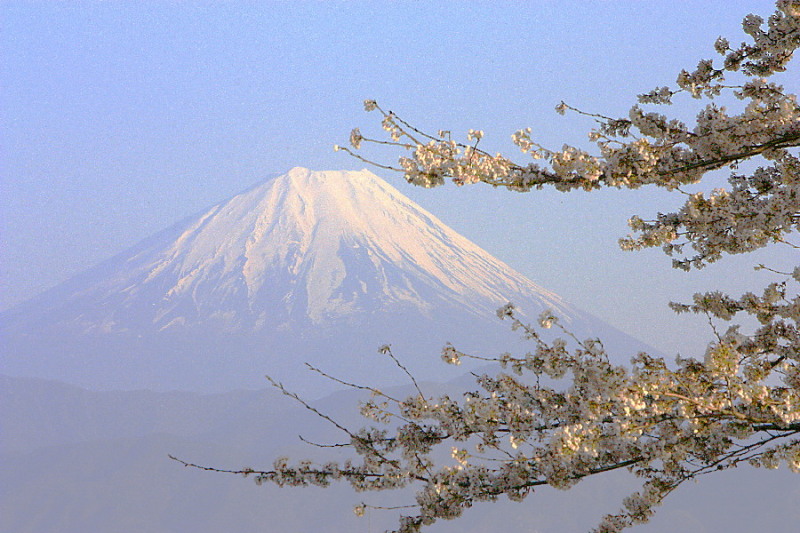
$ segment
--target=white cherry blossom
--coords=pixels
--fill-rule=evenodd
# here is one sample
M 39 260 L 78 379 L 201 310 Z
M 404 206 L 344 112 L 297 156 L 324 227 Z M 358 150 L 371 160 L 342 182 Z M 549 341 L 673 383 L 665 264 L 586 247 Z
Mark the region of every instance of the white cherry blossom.
M 641 478 L 641 489 L 623 500 L 618 511 L 598 519 L 596 532 L 613 533 L 648 520 L 662 500 L 688 480 L 746 463 L 771 469 L 783 464 L 800 474 L 800 265 L 789 272 L 774 271 L 775 281 L 738 297 L 712 290 L 695 295 L 691 303 L 672 303 L 674 311 L 703 314 L 730 323 L 726 331 L 717 331 L 704 353 L 672 362 L 641 352 L 626 366 L 612 364 L 600 339 L 575 339 L 552 312 L 543 313 L 535 327 L 520 321 L 511 303 L 497 313 L 532 343 L 529 353 L 489 356 L 463 353 L 451 344 L 444 347 L 442 358 L 453 365 L 470 358 L 497 363 L 499 372 L 478 376 L 475 388 L 455 397 L 418 393 L 401 400 L 365 386 L 373 394 L 361 407 L 361 413 L 376 425 L 354 430 L 345 428 L 276 383 L 277 387 L 335 425 L 354 454 L 351 460 L 320 464 L 278 458 L 270 470 L 236 470 L 257 480 L 292 486 L 327 485 L 340 479 L 363 491 L 412 487 L 417 492 L 396 531 L 412 533 L 438 520 L 459 517 L 479 501 L 522 500 L 543 484 L 567 490 L 586 477 L 625 468 Z M 485 133 L 470 129 L 466 143 L 456 142 L 448 131 L 427 135 L 368 99 L 363 107 L 379 114 L 387 139 L 372 139 L 353 129 L 350 148 L 338 148 L 366 161 L 357 150 L 371 143 L 395 146 L 401 153 L 398 166 L 378 165 L 401 172 L 409 182 L 429 188 L 451 180 L 460 185 L 482 182 L 525 192 L 550 185 L 561 191 L 656 186 L 680 193 L 683 186 L 700 182 L 713 170 L 730 169 L 729 188 L 688 195 L 678 211 L 629 220 L 634 234 L 621 240 L 624 249 L 660 246 L 679 269 L 699 268 L 728 254 L 742 254 L 770 245 L 796 247 L 800 221 L 800 108 L 795 97 L 769 78 L 786 70 L 800 39 L 800 1 L 778 0 L 775 13 L 767 19 L 748 14 L 742 26 L 750 41 L 736 47 L 720 36 L 714 46 L 722 61 L 701 60 L 695 69 L 680 72 L 674 87 L 660 87 L 640 96 L 625 118 L 590 115 L 599 125 L 588 134 L 597 147 L 594 154 L 569 145 L 554 151 L 538 144 L 529 128 L 513 133 L 513 141 L 532 162 L 516 163 L 506 156 L 484 152 L 476 146 Z M 692 126 L 649 107 L 668 106 L 686 96 L 706 102 Z M 739 113 L 718 106 L 714 99 L 727 92 L 744 102 Z M 751 334 L 743 334 L 733 320 L 744 314 L 756 318 L 759 327 Z M 547 327 L 561 331 L 561 339 L 545 342 L 538 332 Z M 739 172 L 740 162 L 756 160 L 755 171 Z M 585 114 L 562 101 L 555 111 Z M 363 515 L 369 503 L 357 504 L 355 514 Z M 403 368 L 387 346 L 381 350 Z

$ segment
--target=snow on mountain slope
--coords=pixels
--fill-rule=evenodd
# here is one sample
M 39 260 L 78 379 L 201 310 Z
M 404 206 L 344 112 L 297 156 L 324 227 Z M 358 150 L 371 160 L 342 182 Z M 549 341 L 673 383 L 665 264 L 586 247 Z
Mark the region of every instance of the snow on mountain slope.
M 93 316 L 86 327 L 125 328 L 132 318 L 126 310 L 142 308 L 136 301 L 145 298 L 149 305 L 141 323 L 164 329 L 183 324 L 214 322 L 236 329 L 259 329 L 269 322 L 306 318 L 316 324 L 353 314 L 406 306 L 430 314 L 441 300 L 455 304 L 479 316 L 490 314 L 507 300 L 535 298 L 544 305 L 567 311 L 559 297 L 537 286 L 462 237 L 367 170 L 356 172 L 315 172 L 296 167 L 287 173 L 215 206 L 188 225 L 177 239 L 124 260 L 116 276 L 104 279 L 83 292 L 79 298 L 119 302 L 119 307 L 104 309 L 102 316 Z M 151 295 L 155 291 L 161 295 L 155 302 Z
M 497 308 L 511 300 L 533 317 L 550 307 L 583 335 L 602 335 L 630 352 L 643 347 L 588 315 L 570 307 L 556 295 L 540 287 L 461 236 L 369 171 L 314 171 L 296 167 L 287 173 L 258 185 L 139 244 L 130 250 L 2 315 L 0 329 L 7 343 L 0 368 L 9 374 L 57 378 L 93 388 L 177 388 L 209 391 L 251 385 L 267 371 L 279 377 L 297 375 L 298 360 L 309 360 L 350 377 L 374 378 L 374 362 L 363 358 L 384 342 L 398 343 L 412 367 L 427 371 L 446 340 L 477 350 L 507 350 L 510 335 L 494 315 Z

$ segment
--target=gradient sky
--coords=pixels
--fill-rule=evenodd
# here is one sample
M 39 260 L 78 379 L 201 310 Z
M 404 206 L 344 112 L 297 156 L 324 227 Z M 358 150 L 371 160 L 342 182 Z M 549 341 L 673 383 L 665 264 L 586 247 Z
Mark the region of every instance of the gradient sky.
M 485 129 L 484 148 L 515 153 L 508 136 L 518 128 L 531 126 L 543 144 L 584 143 L 590 124 L 574 116 L 561 117 L 552 110 L 561 99 L 586 110 L 625 115 L 638 93 L 673 82 L 678 72 L 713 54 L 712 44 L 719 34 L 742 41 L 741 18 L 750 11 L 766 16 L 774 10 L 771 1 L 648 2 L 158 2 L 3 2 L 0 6 L 0 100 L 2 104 L 0 174 L 0 309 L 5 309 L 129 247 L 142 238 L 270 176 L 300 165 L 314 169 L 361 169 L 364 165 L 330 149 L 334 143 L 345 144 L 352 126 L 375 132 L 376 116 L 363 113 L 362 100 L 372 98 L 429 131 Z M 760 261 L 782 268 L 796 260 L 791 250 L 774 249 L 753 257 L 728 259 L 699 273 L 676 272 L 658 250 L 623 254 L 615 245 L 632 213 L 647 217 L 678 205 L 679 199 L 659 191 L 580 193 L 533 192 L 524 195 L 482 187 L 417 190 L 392 174 L 372 169 L 445 222 L 527 276 L 575 304 L 668 353 L 699 351 L 711 333 L 701 318 L 675 316 L 665 307 L 669 300 L 686 300 L 694 291 L 719 287 L 735 292 L 752 289 L 752 263 Z

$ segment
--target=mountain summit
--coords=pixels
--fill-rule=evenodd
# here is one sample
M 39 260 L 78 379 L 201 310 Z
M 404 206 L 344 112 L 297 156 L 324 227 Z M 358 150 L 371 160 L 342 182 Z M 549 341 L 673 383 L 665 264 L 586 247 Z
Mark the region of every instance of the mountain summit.
M 608 336 L 632 347 L 622 334 L 564 303 L 557 295 L 543 289 L 463 237 L 369 171 L 314 171 L 295 167 L 287 173 L 260 184 L 140 243 L 134 248 L 0 316 L 0 330 L 7 342 L 2 361 L 3 373 L 60 379 L 92 388 L 136 388 L 210 390 L 255 386 L 268 373 L 305 389 L 308 375 L 297 372 L 306 360 L 349 379 L 375 379 L 377 361 L 372 355 L 379 344 L 393 342 L 401 358 L 426 377 L 434 376 L 439 348 L 448 340 L 468 349 L 508 350 L 509 334 L 493 314 L 498 307 L 511 300 L 533 317 L 548 307 L 571 323 L 579 334 Z
M 112 328 L 126 328 L 126 309 L 147 307 L 148 311 L 143 323 L 161 330 L 183 325 L 205 325 L 245 331 L 274 327 L 291 327 L 295 320 L 324 325 L 358 314 L 410 309 L 429 315 L 444 304 L 455 305 L 478 316 L 485 316 L 511 297 L 538 298 L 547 306 L 564 307 L 557 296 L 533 284 L 461 236 L 369 171 L 352 172 L 340 171 L 316 172 L 296 167 L 283 176 L 272 179 L 214 207 L 188 224 L 176 240 L 151 248 L 128 259 L 120 276 L 102 283 L 91 297 L 98 301 L 121 296 L 112 313 L 94 317 L 92 323 L 106 323 Z M 150 296 L 156 291 L 162 296 L 156 301 Z M 146 306 L 136 304 L 144 298 Z

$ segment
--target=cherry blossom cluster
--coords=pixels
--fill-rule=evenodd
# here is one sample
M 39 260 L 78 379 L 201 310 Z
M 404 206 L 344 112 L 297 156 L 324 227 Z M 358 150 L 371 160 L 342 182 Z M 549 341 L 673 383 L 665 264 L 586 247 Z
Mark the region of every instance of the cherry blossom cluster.
M 754 314 L 765 324 L 758 335 L 770 340 L 758 344 L 733 327 L 710 344 L 703 360 L 680 357 L 671 368 L 661 359 L 640 352 L 628 366 L 612 365 L 602 344 L 597 338 L 579 341 L 562 328 L 565 340 L 544 341 L 538 333 L 542 325 L 561 328 L 559 320 L 545 312 L 536 327 L 521 322 L 510 303 L 497 312 L 531 341 L 535 349 L 519 357 L 506 354 L 492 358 L 469 355 L 447 345 L 442 357 L 453 364 L 468 357 L 498 363 L 500 372 L 478 376 L 478 387 L 456 398 L 418 393 L 402 400 L 366 386 L 372 396 L 361 405 L 361 414 L 378 425 L 352 431 L 330 419 L 343 433 L 358 459 L 320 464 L 279 458 L 268 471 L 244 469 L 235 472 L 254 476 L 257 483 L 272 482 L 282 486 L 328 486 L 332 481 L 345 480 L 360 492 L 413 487 L 417 493 L 407 507 L 415 511 L 401 518 L 397 533 L 415 532 L 437 520 L 455 518 L 478 502 L 527 498 L 539 485 L 568 489 L 586 477 L 626 468 L 642 479 L 642 488 L 624 500 L 620 510 L 603 518 L 595 531 L 609 533 L 646 521 L 665 497 L 688 480 L 745 463 L 775 469 L 782 463 L 800 474 L 800 336 L 797 329 L 800 300 L 788 297 L 787 284 L 800 282 L 800 267 L 783 282 L 770 287 L 762 296 L 751 295 L 719 305 L 714 298 L 700 298 L 685 310 L 701 310 L 722 318 L 743 311 Z M 328 417 L 276 383 L 281 390 L 321 416 Z M 360 516 L 369 505 L 361 502 L 354 510 Z
M 754 41 L 732 48 L 728 40 L 720 37 L 713 48 L 722 56 L 719 66 L 712 60 L 701 60 L 693 71 L 681 71 L 674 88 L 660 87 L 638 97 L 639 102 L 630 109 L 627 117 L 615 118 L 583 112 L 562 102 L 555 109 L 562 114 L 569 111 L 592 118 L 598 125 L 588 133 L 598 150 L 594 153 L 567 144 L 559 150 L 551 150 L 535 142 L 530 128 L 514 132 L 512 141 L 534 160 L 526 164 L 516 163 L 502 154 L 490 154 L 477 148 L 484 132 L 469 131 L 466 142 L 455 141 L 446 130 L 433 135 L 422 132 L 369 99 L 364 109 L 379 112 L 389 140 L 370 139 L 354 129 L 350 148 L 337 147 L 367 162 L 373 162 L 358 153 L 364 142 L 393 145 L 406 152 L 395 166 L 377 164 L 382 168 L 400 171 L 409 182 L 426 187 L 439 186 L 449 179 L 459 185 L 481 182 L 523 191 L 550 185 L 561 191 L 607 187 L 632 188 L 651 185 L 673 190 L 699 182 L 712 171 L 728 168 L 735 170 L 745 160 L 760 159 L 763 165 L 749 177 L 733 173 L 730 190 L 719 190 L 706 197 L 701 194 L 689 195 L 682 209 L 647 222 L 635 216 L 630 225 L 639 235 L 623 239 L 623 246 L 630 249 L 648 246 L 662 246 L 669 254 L 679 254 L 687 243 L 695 250 L 695 255 L 675 260 L 679 268 L 699 267 L 720 257 L 721 253 L 743 253 L 772 242 L 783 242 L 785 235 L 798 229 L 800 206 L 797 156 L 791 152 L 800 145 L 800 107 L 794 94 L 787 93 L 782 86 L 768 79 L 774 74 L 784 72 L 796 48 L 800 45 L 800 18 L 797 0 L 781 0 L 767 21 L 753 14 L 743 21 L 743 30 Z M 708 100 L 691 126 L 645 107 L 670 105 L 678 94 Z M 733 114 L 714 100 L 725 92 L 742 101 L 742 110 Z
M 670 493 L 696 477 L 748 463 L 758 467 L 800 469 L 800 265 L 785 273 L 759 264 L 775 276 L 773 283 L 735 298 L 715 290 L 694 295 L 693 303 L 671 304 L 676 312 L 698 313 L 729 324 L 724 332 L 716 328 L 704 354 L 669 361 L 640 352 L 625 366 L 612 364 L 600 339 L 577 339 L 547 310 L 534 326 L 522 322 L 510 303 L 497 313 L 530 341 L 531 351 L 522 355 L 478 356 L 445 345 L 441 359 L 452 365 L 471 358 L 496 364 L 498 372 L 478 376 L 476 387 L 456 397 L 424 393 L 409 373 L 417 393 L 397 399 L 373 387 L 337 381 L 371 393 L 359 410 L 373 425 L 352 431 L 276 383 L 279 389 L 342 430 L 343 445 L 355 452 L 351 460 L 321 464 L 279 458 L 269 470 L 242 469 L 234 472 L 281 485 L 326 485 L 341 479 L 361 491 L 410 488 L 416 491 L 395 531 L 413 533 L 438 520 L 456 518 L 476 503 L 505 497 L 521 501 L 543 484 L 566 490 L 587 477 L 625 469 L 642 479 L 641 489 L 623 500 L 620 510 L 601 519 L 595 533 L 614 533 L 647 520 Z M 479 149 L 484 132 L 470 129 L 465 142 L 454 141 L 449 131 L 426 134 L 369 99 L 364 104 L 366 111 L 379 112 L 386 139 L 372 139 L 353 129 L 346 152 L 371 163 L 358 151 L 371 142 L 400 149 L 399 166 L 377 165 L 402 172 L 408 181 L 428 188 L 451 180 L 460 185 L 481 182 L 523 191 L 549 186 L 562 190 L 659 186 L 688 196 L 682 208 L 647 221 L 635 216 L 629 223 L 636 235 L 621 239 L 623 248 L 662 247 L 678 269 L 699 268 L 728 254 L 743 254 L 774 243 L 795 247 L 800 225 L 800 109 L 795 96 L 769 78 L 786 70 L 800 39 L 800 0 L 778 0 L 776 12 L 766 20 L 749 14 L 742 25 L 751 42 L 734 47 L 722 37 L 713 44 L 722 61 L 702 60 L 694 70 L 680 72 L 675 87 L 661 87 L 641 96 L 625 118 L 584 113 L 562 102 L 555 110 L 590 116 L 598 124 L 588 135 L 598 149 L 594 154 L 571 145 L 553 151 L 536 143 L 529 128 L 514 133 L 512 141 L 534 160 L 524 165 Z M 706 102 L 691 127 L 645 106 L 669 106 L 680 93 Z M 688 195 L 681 189 L 720 169 L 731 169 L 728 188 Z M 725 92 L 742 101 L 742 109 L 734 114 L 715 102 Z M 759 323 L 754 332 L 745 333 L 733 321 L 744 314 Z M 561 338 L 545 342 L 541 329 L 559 328 Z M 758 162 L 753 172 L 738 172 L 749 159 Z M 380 350 L 405 370 L 387 346 Z M 354 511 L 361 516 L 370 505 L 361 502 Z

